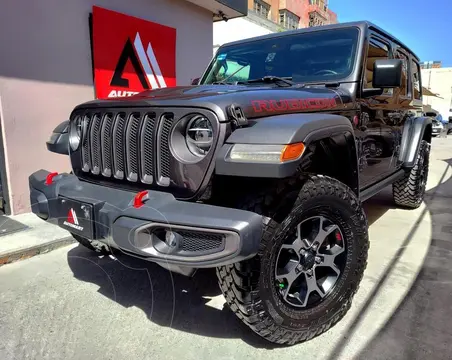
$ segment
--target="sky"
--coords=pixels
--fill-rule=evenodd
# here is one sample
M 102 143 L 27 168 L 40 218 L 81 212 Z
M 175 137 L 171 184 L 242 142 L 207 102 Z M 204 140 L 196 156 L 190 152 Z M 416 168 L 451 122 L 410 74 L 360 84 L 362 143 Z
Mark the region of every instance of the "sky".
M 329 0 L 329 8 L 338 14 L 338 21 L 342 23 L 352 21 L 366 20 L 374 23 L 399 39 L 409 47 L 423 61 L 442 61 L 442 67 L 452 67 L 452 1 L 447 0 L 356 0 Z

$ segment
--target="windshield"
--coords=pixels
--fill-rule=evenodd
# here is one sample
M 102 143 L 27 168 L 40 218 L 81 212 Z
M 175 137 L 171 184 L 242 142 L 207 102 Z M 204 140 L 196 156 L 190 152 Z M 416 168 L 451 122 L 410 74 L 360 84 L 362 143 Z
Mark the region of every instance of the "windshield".
M 302 33 L 228 46 L 220 48 L 201 81 L 201 84 L 210 84 L 222 81 L 229 83 L 240 82 L 271 76 L 286 78 L 298 83 L 336 81 L 345 78 L 351 74 L 354 65 L 358 39 L 358 28 L 347 28 L 306 33 Z

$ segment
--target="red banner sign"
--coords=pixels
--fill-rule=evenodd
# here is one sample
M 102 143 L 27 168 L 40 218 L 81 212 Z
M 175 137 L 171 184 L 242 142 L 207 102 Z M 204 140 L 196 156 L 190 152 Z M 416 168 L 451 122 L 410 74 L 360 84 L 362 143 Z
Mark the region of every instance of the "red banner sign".
M 93 41 L 94 79 L 96 98 L 111 98 L 121 96 L 130 96 L 144 90 L 176 86 L 176 29 L 134 17 L 93 6 Z

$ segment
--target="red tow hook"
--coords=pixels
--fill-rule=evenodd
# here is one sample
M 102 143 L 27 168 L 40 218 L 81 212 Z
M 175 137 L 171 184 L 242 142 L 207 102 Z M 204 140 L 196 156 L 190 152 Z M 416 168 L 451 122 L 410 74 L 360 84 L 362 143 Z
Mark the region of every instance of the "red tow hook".
M 51 185 L 53 183 L 53 179 L 58 175 L 58 172 L 51 172 L 53 173 L 49 173 L 46 177 L 45 184 L 47 185 Z
M 147 190 L 139 192 L 135 195 L 134 200 L 133 207 L 138 208 L 142 207 L 143 206 L 145 201 L 149 199 L 148 191 Z

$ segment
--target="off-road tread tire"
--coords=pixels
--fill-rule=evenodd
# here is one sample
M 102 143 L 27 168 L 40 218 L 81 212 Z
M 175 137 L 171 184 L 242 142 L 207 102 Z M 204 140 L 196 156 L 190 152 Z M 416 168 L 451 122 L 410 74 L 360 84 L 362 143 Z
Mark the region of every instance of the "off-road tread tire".
M 419 187 L 421 179 L 420 176 L 420 172 L 422 163 L 422 159 L 424 156 L 424 161 L 427 161 L 427 165 L 425 177 L 426 182 L 428 177 L 429 164 L 430 144 L 426 141 L 422 139 L 414 167 L 410 171 L 405 173 L 404 177 L 393 183 L 392 190 L 393 188 L 393 197 L 396 205 L 404 208 L 415 209 L 421 205 L 424 193 L 419 194 Z
M 242 321 L 256 333 L 265 339 L 273 343 L 291 345 L 309 340 L 325 332 L 339 322 L 351 307 L 353 297 L 357 291 L 367 265 L 369 242 L 367 232 L 368 223 L 359 200 L 350 188 L 335 179 L 320 175 L 310 175 L 306 178 L 294 180 L 281 186 L 272 194 L 264 193 L 244 200 L 242 209 L 251 211 L 269 216 L 275 215 L 271 206 L 279 199 L 284 199 L 283 195 L 291 191 L 297 191 L 297 203 L 321 195 L 334 195 L 347 201 L 362 224 L 366 227 L 364 243 L 357 256 L 358 262 L 353 280 L 345 292 L 340 309 L 330 317 L 328 322 L 295 331 L 278 325 L 265 308 L 259 294 L 259 265 L 263 250 L 273 238 L 280 224 L 271 218 L 265 226 L 258 254 L 249 260 L 217 268 L 216 272 L 219 280 L 219 285 L 230 308 L 236 315 Z M 304 182 L 300 191 L 300 181 Z

